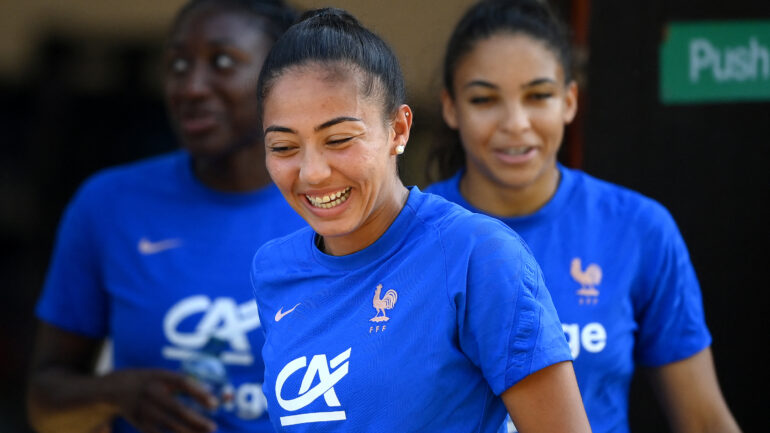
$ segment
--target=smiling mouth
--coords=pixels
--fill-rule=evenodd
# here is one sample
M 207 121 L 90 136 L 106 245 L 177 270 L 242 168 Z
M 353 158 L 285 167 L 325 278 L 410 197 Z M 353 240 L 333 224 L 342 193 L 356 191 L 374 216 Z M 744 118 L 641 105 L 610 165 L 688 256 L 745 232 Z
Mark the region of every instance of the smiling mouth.
M 512 156 L 520 156 L 525 154 L 534 148 L 531 146 L 522 146 L 520 147 L 515 147 L 503 149 L 499 150 L 501 153 Z
M 179 124 L 182 131 L 187 134 L 199 134 L 214 129 L 217 125 L 217 120 L 215 116 L 211 114 L 206 114 L 204 115 L 184 116 L 179 120 Z
M 306 194 L 305 197 L 312 206 L 319 208 L 327 209 L 335 207 L 345 202 L 350 197 L 351 186 L 344 189 L 330 194 L 322 196 L 311 196 Z

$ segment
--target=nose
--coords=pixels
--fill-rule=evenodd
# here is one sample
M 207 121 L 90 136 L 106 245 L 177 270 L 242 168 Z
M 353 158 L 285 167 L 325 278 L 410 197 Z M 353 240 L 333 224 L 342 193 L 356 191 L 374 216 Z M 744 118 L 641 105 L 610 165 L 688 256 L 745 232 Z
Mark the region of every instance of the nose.
M 311 145 L 304 150 L 301 162 L 299 177 L 302 182 L 309 185 L 320 185 L 327 179 L 328 179 L 331 173 L 331 169 L 322 150 L 314 150 Z
M 205 97 L 210 94 L 211 88 L 208 74 L 205 67 L 197 64 L 193 64 L 187 73 L 179 77 L 179 87 L 180 95 L 187 98 L 193 99 Z
M 501 122 L 502 129 L 514 133 L 519 133 L 527 130 L 530 126 L 530 121 L 529 114 L 525 108 L 520 104 L 516 102 L 513 102 L 506 105 Z

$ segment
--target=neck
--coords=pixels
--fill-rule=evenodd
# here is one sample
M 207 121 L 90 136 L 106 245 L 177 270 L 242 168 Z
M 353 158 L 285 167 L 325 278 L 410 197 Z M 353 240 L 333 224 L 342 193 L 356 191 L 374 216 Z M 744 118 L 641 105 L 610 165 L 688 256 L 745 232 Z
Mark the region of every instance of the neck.
M 503 217 L 512 217 L 532 214 L 544 206 L 553 196 L 557 190 L 560 179 L 560 173 L 555 164 L 531 183 L 523 186 L 515 186 L 503 185 L 476 171 L 467 170 L 460 182 L 460 191 L 463 197 L 472 205 L 488 214 Z
M 224 156 L 210 157 L 192 157 L 193 173 L 203 184 L 215 190 L 229 192 L 246 192 L 258 189 L 268 184 L 270 179 L 265 167 L 264 156 L 264 147 L 257 145 L 242 147 Z
M 373 209 L 366 221 L 352 233 L 339 236 L 327 236 L 322 239 L 324 252 L 331 255 L 338 256 L 347 255 L 362 250 L 377 241 L 387 230 L 395 220 L 403 208 L 409 196 L 409 190 L 402 184 L 400 180 L 396 179 L 392 195 L 381 205 L 377 209 Z

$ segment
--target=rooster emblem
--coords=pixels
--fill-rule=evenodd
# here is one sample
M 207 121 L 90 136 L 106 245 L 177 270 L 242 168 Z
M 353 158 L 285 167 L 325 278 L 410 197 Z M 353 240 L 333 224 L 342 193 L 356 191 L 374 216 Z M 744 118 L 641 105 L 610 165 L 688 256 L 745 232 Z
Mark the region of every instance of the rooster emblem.
M 582 287 L 576 292 L 580 297 L 579 304 L 596 304 L 598 301 L 599 291 L 594 287 L 601 283 L 602 277 L 602 273 L 601 269 L 598 265 L 593 263 L 588 265 L 583 271 L 580 258 L 573 258 L 571 264 L 570 273 L 573 279 L 578 282 Z
M 375 291 L 373 299 L 373 306 L 376 310 L 376 315 L 369 321 L 378 322 L 388 321 L 389 319 L 386 315 L 385 310 L 393 308 L 397 300 L 397 293 L 394 289 L 387 290 L 383 297 L 380 299 L 382 284 L 378 284 Z

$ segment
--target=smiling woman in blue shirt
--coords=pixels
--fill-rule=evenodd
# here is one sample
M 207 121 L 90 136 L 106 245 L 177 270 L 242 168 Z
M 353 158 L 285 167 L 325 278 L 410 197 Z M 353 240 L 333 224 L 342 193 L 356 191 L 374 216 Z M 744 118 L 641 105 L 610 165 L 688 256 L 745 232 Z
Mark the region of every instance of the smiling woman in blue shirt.
M 413 114 L 405 100 L 404 83 L 397 60 L 388 46 L 349 14 L 337 9 L 321 9 L 308 14 L 278 41 L 265 61 L 258 86 L 268 172 L 288 203 L 310 226 L 264 245 L 253 258 L 252 281 L 266 338 L 263 353 L 266 367 L 264 389 L 273 426 L 280 432 L 498 432 L 506 414 L 511 414 L 526 432 L 590 432 L 577 387 L 568 346 L 536 261 L 518 236 L 498 220 L 469 212 L 441 198 L 403 185 L 397 173 L 397 158 L 406 150 Z

